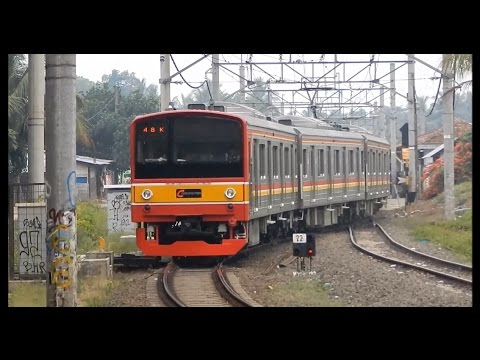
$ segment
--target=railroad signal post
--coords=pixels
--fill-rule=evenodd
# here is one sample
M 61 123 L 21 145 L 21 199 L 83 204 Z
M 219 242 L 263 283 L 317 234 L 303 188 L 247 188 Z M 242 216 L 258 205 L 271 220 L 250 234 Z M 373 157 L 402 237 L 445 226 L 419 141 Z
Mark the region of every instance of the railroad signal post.
M 311 267 L 312 257 L 316 255 L 315 238 L 313 234 L 299 233 L 294 233 L 292 237 L 293 244 L 292 248 L 293 254 L 296 258 L 297 267 L 297 271 L 305 271 L 305 257 L 309 258 L 309 271 L 311 271 Z

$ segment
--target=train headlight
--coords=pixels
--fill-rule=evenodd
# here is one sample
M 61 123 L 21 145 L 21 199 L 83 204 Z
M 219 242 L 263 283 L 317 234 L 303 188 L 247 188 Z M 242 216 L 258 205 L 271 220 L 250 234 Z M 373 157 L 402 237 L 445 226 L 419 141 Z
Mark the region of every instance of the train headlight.
M 143 190 L 141 195 L 143 199 L 148 200 L 153 196 L 153 192 L 149 189 L 145 189 Z
M 225 196 L 229 199 L 231 199 L 235 197 L 236 193 L 236 191 L 232 188 L 228 188 L 225 192 Z

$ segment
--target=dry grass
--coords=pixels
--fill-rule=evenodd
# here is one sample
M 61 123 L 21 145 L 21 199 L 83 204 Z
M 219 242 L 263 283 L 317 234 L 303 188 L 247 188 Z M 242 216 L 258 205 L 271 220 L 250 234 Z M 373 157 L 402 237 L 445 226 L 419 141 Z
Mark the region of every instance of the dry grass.
M 304 277 L 300 276 L 294 278 L 289 282 L 272 287 L 266 296 L 269 298 L 267 302 L 273 306 L 281 306 L 296 307 L 300 306 L 305 307 L 340 307 L 344 305 L 339 301 L 330 299 L 325 287 L 317 280 L 311 279 L 307 275 Z
M 30 282 L 26 283 L 16 282 L 9 282 L 9 290 L 8 307 L 46 307 L 46 284 L 39 282 Z
M 453 251 L 467 261 L 471 261 L 472 257 L 472 212 L 470 209 L 460 216 L 458 213 L 455 220 L 446 221 L 444 215 L 444 195 L 443 193 L 432 199 L 428 200 L 419 200 L 407 207 L 406 212 L 411 215 L 403 219 L 405 226 L 411 229 L 411 233 L 418 240 L 426 239 Z M 467 208 L 472 208 L 472 181 L 459 184 L 455 186 L 455 200 L 456 206 L 461 206 Z

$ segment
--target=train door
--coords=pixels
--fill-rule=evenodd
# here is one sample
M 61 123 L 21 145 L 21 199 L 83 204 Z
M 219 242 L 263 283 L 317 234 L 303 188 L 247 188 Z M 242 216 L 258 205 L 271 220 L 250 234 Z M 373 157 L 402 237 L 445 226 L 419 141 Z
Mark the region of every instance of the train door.
M 310 192 L 306 186 L 305 186 L 308 182 L 308 148 L 306 148 L 308 147 L 302 148 L 302 163 L 301 161 L 302 167 L 302 174 L 301 187 L 303 191 L 303 200 L 310 200 Z
M 310 189 L 311 199 L 316 199 L 316 183 L 315 158 L 315 150 L 314 146 L 310 146 L 310 178 L 311 182 Z
M 343 197 L 346 197 L 347 193 L 347 152 L 346 147 L 342 147 L 341 151 L 342 153 L 342 166 L 341 170 L 342 174 L 343 190 Z
M 332 164 L 333 160 L 332 158 L 333 152 L 331 146 L 327 146 L 326 151 L 327 149 L 327 155 L 326 159 L 327 165 L 327 198 L 330 199 L 333 197 L 334 185 L 333 181 L 334 181 L 333 171 L 333 167 Z
M 332 188 L 333 196 L 337 197 L 342 195 L 342 191 L 340 181 L 341 183 L 341 161 L 340 148 L 333 148 L 333 179 L 332 183 L 333 189 Z
M 259 190 L 258 194 L 260 199 L 259 204 L 259 208 L 267 208 L 267 204 L 269 199 L 269 195 L 267 175 L 267 151 L 265 143 L 259 143 Z
M 356 166 L 357 174 L 357 180 L 358 186 L 357 193 L 360 194 L 361 194 L 362 190 L 362 182 L 363 166 L 362 168 L 363 160 L 363 151 L 362 151 L 358 148 L 356 148 L 357 160 L 357 168 Z
M 273 159 L 272 150 L 272 144 L 269 140 L 267 143 L 268 144 L 267 155 L 268 153 L 267 162 L 267 170 L 268 192 L 268 200 L 267 209 L 271 209 L 273 202 L 274 183 L 273 176 L 273 169 L 272 162 L 273 164 L 272 157 Z
M 280 144 L 279 157 L 279 162 L 280 168 L 279 172 L 280 190 L 280 201 L 282 204 L 285 203 L 285 183 L 286 181 L 285 176 L 286 176 L 284 160 L 285 160 L 284 151 L 284 147 L 283 143 Z
M 259 186 L 260 188 L 259 173 L 259 147 L 258 140 L 254 139 L 253 141 L 253 145 L 251 145 L 253 155 L 251 163 L 251 169 L 250 184 L 251 188 L 252 204 L 251 209 L 260 207 L 259 203 L 260 191 Z
M 296 149 L 294 145 L 290 145 L 290 146 L 291 170 L 291 179 L 290 183 L 291 189 L 291 201 L 296 201 L 296 195 L 295 197 L 296 191 L 296 185 L 295 187 L 296 179 Z

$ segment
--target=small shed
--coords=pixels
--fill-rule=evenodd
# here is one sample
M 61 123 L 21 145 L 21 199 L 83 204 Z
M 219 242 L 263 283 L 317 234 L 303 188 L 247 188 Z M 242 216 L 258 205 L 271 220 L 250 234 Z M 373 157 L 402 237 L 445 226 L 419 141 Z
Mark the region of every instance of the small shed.
M 105 198 L 104 187 L 106 183 L 106 177 L 109 165 L 113 163 L 113 160 L 109 160 L 77 155 L 76 158 L 76 174 L 77 196 L 77 200 L 82 200 L 101 199 Z

